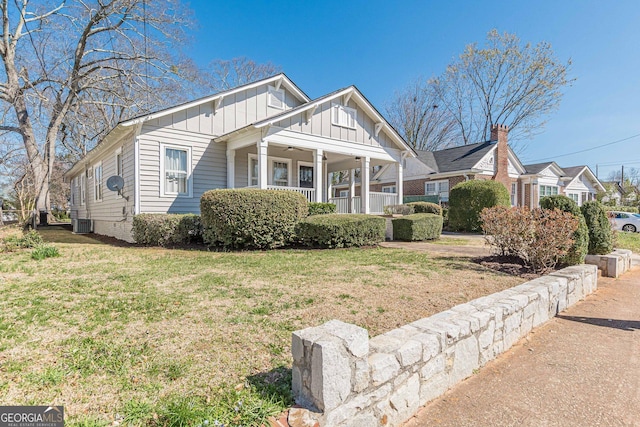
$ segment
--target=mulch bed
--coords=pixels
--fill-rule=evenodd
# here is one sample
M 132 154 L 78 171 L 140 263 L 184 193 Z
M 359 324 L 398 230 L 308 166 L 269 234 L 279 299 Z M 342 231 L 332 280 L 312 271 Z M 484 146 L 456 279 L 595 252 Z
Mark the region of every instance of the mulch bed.
M 534 272 L 530 267 L 526 266 L 520 258 L 511 256 L 505 256 L 493 255 L 484 257 L 474 258 L 473 261 L 489 269 L 513 276 L 521 277 L 528 280 L 534 279 L 543 275 L 539 273 Z

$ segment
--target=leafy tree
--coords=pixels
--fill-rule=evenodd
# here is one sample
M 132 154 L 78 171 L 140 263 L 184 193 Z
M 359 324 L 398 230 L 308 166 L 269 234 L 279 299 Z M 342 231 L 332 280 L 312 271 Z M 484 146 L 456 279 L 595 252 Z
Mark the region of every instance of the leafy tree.
M 209 67 L 211 76 L 210 83 L 211 88 L 216 91 L 221 91 L 225 90 L 265 78 L 279 73 L 282 71 L 280 66 L 272 64 L 271 62 L 261 63 L 257 63 L 252 59 L 245 57 L 237 57 L 229 60 L 217 59 L 212 62 Z
M 476 43 L 468 45 L 458 59 L 449 65 L 444 73 L 434 80 L 440 105 L 448 111 L 455 120 L 461 141 L 466 144 L 489 140 L 491 125 L 496 124 L 504 124 L 509 126 L 511 143 L 530 138 L 544 126 L 546 118 L 558 108 L 563 94 L 562 89 L 571 84 L 574 80 L 568 77 L 571 61 L 564 63 L 556 58 L 549 43 L 542 42 L 534 46 L 528 43 L 523 45 L 515 34 L 501 33 L 494 29 L 488 33 L 485 47 L 479 47 Z

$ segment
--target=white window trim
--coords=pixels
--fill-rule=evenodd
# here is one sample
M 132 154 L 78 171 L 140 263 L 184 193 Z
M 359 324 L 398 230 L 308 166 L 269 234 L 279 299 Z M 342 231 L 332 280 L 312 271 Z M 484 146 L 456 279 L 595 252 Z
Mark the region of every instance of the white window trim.
M 309 167 L 313 168 L 313 186 L 308 189 L 312 189 L 315 188 L 316 173 L 314 165 L 312 162 L 298 161 L 297 164 L 297 174 L 296 178 L 297 186 L 300 188 L 302 188 L 300 184 L 300 172 L 301 166 L 304 167 Z
M 539 190 L 538 194 L 540 198 L 543 197 L 551 196 L 552 195 L 556 195 L 560 194 L 559 189 L 560 188 L 556 185 L 546 185 L 543 184 L 539 185 Z M 551 194 L 543 194 L 543 188 L 555 188 L 556 190 L 555 194 L 552 189 L 551 191 Z
M 92 166 L 94 180 L 93 185 L 93 200 L 96 202 L 102 202 L 104 190 L 103 186 L 104 178 L 104 170 L 102 166 L 102 162 L 100 161 Z M 99 168 L 100 170 L 100 179 L 98 182 L 97 176 L 95 171 Z M 100 198 L 98 198 L 98 193 L 100 193 Z
M 426 181 L 424 185 L 424 195 L 435 195 L 439 197 L 442 192 L 443 194 L 443 191 L 441 191 L 440 187 L 442 183 L 447 183 L 447 188 L 449 189 L 445 192 L 447 193 L 446 200 L 443 199 L 442 201 L 448 201 L 448 197 L 450 190 L 449 185 L 449 181 L 447 180 L 440 180 L 436 181 Z M 429 184 L 435 184 L 435 194 L 429 194 L 427 191 L 427 185 Z
M 259 176 L 257 176 L 256 177 L 256 184 L 252 184 L 252 174 L 251 161 L 254 160 L 258 161 L 258 156 L 255 154 L 250 154 L 252 153 L 248 154 L 248 161 L 247 186 L 250 187 L 257 187 L 259 183 Z M 259 171 L 258 170 L 258 175 L 259 175 Z
M 349 190 L 339 190 L 339 197 L 349 197 Z
M 280 162 L 287 163 L 288 171 L 288 182 L 287 186 L 292 188 L 292 159 L 268 156 L 267 159 L 268 168 L 267 183 L 269 185 L 273 185 L 273 162 Z M 250 153 L 248 155 L 248 163 L 247 186 L 250 187 L 255 187 L 258 185 L 251 183 L 252 174 L 251 165 L 251 160 L 253 159 L 258 160 L 258 155 Z M 299 168 L 298 170 L 298 175 L 295 180 L 298 180 L 299 174 Z
M 386 193 L 393 194 L 397 193 L 396 185 L 389 185 L 385 186 L 382 186 L 381 188 L 383 193 Z M 394 191 L 387 192 L 383 191 L 386 189 L 391 189 Z
M 120 147 L 115 150 L 114 155 L 114 175 L 118 175 L 124 178 L 124 159 L 122 155 L 122 147 Z M 121 158 L 122 166 L 121 176 L 118 172 L 118 158 L 119 156 Z M 116 192 L 116 198 L 120 199 L 121 197 L 122 199 L 122 192 L 121 190 Z
M 85 206 L 86 202 L 86 172 L 84 172 L 79 176 L 80 180 L 80 206 Z
M 517 206 L 518 204 L 518 187 L 517 182 L 512 182 L 511 185 L 511 196 L 512 206 Z
M 284 110 L 286 105 L 285 100 L 285 93 L 283 89 L 277 89 L 273 86 L 269 85 L 268 87 L 267 96 L 267 105 L 272 108 L 275 108 L 280 110 Z M 273 98 L 277 99 L 277 97 L 273 94 L 277 94 L 281 94 L 282 99 L 281 102 L 282 105 L 278 106 L 279 105 L 273 105 L 272 102 L 271 102 Z
M 331 121 L 333 125 L 334 125 L 351 129 L 356 129 L 357 123 L 357 109 L 342 105 L 338 103 L 332 103 L 331 116 Z M 353 127 L 348 123 L 342 123 L 340 119 L 342 117 L 350 117 L 349 113 L 353 113 Z M 335 114 L 335 110 L 339 111 L 340 113 L 344 112 L 345 116 L 342 114 Z
M 160 172 L 159 176 L 160 182 L 160 197 L 181 198 L 192 198 L 193 196 L 192 162 L 192 151 L 190 146 L 185 146 L 161 143 L 160 146 Z M 187 193 L 165 193 L 165 164 L 166 149 L 173 149 L 187 152 Z
M 70 203 L 71 206 L 75 206 L 76 199 L 75 194 L 75 192 L 77 188 L 77 177 L 74 177 L 71 181 Z

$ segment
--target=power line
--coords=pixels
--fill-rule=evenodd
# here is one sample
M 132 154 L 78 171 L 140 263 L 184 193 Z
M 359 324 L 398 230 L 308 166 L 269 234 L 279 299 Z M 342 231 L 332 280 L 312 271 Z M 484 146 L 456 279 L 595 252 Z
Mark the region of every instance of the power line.
M 564 154 L 560 155 L 555 155 L 551 157 L 544 158 L 535 160 L 527 161 L 527 163 L 532 162 L 538 162 L 548 160 L 557 159 L 555 158 L 565 157 L 586 152 L 594 150 L 616 144 L 635 138 L 640 137 L 640 134 L 636 134 L 622 139 L 607 143 L 574 152 Z

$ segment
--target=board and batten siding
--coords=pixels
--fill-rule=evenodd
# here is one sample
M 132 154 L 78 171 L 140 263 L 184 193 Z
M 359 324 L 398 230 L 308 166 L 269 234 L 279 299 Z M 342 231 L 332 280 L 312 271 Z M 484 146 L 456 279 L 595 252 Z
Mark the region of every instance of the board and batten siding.
M 212 189 L 225 188 L 227 183 L 226 170 L 226 143 L 213 143 L 210 136 L 167 127 L 158 128 L 145 124 L 139 137 L 140 175 L 140 212 L 147 213 L 200 213 L 200 198 L 204 192 Z M 161 174 L 161 145 L 183 148 L 190 150 L 191 156 L 190 160 L 191 168 L 189 176 L 190 184 L 192 189 L 191 196 L 162 196 L 160 180 L 164 178 Z
M 390 147 L 395 148 L 396 145 L 383 129 L 375 137 L 375 126 L 376 122 L 367 115 L 364 110 L 357 105 L 353 100 L 350 100 L 347 106 L 356 109 L 357 112 L 356 129 L 336 125 L 332 123 L 332 104 L 336 102 L 335 100 L 322 103 L 313 114 L 310 120 L 307 121 L 307 112 L 304 111 L 289 118 L 276 122 L 275 125 L 291 131 L 320 136 L 333 139 L 379 147 Z
M 225 96 L 216 110 L 214 106 L 214 101 L 196 106 L 148 121 L 145 124 L 151 127 L 186 131 L 215 136 L 222 135 L 277 114 L 302 104 L 294 95 L 282 87 L 285 93 L 285 110 L 271 107 L 267 104 L 268 84 L 244 90 Z

